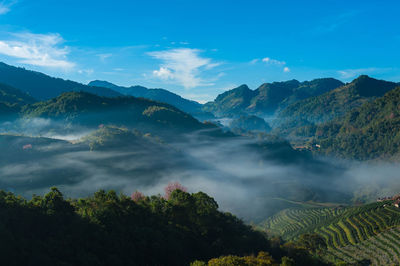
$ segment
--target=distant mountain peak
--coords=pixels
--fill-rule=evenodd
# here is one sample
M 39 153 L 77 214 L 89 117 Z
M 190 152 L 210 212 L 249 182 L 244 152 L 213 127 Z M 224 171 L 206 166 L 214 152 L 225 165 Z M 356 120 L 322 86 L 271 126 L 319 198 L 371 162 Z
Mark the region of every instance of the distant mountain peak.
M 89 82 L 88 85 L 89 86 L 101 87 L 113 89 L 113 88 L 118 87 L 118 86 L 114 84 L 107 81 L 99 80 L 96 80 Z
M 138 85 L 131 86 L 129 87 L 119 86 L 107 81 L 95 80 L 88 83 L 89 86 L 93 86 L 109 88 L 114 90 L 125 95 L 128 95 L 136 97 L 140 97 L 156 101 L 163 102 L 167 103 L 176 107 L 188 113 L 195 114 L 201 112 L 201 104 L 197 102 L 183 98 L 176 94 L 164 89 L 151 89 Z
M 350 82 L 348 85 L 355 89 L 357 93 L 364 97 L 378 97 L 382 96 L 387 92 L 395 87 L 396 87 L 396 83 L 372 78 L 367 75 L 362 75 Z

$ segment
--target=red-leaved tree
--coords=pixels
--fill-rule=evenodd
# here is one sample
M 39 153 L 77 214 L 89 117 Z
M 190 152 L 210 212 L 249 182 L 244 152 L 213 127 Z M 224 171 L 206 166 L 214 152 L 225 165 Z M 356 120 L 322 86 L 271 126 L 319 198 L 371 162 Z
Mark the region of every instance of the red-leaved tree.
M 178 182 L 171 182 L 173 183 L 169 183 L 164 189 L 165 193 L 165 199 L 170 199 L 170 197 L 173 191 L 177 190 L 181 190 L 182 191 L 187 192 L 187 188 L 182 185 Z

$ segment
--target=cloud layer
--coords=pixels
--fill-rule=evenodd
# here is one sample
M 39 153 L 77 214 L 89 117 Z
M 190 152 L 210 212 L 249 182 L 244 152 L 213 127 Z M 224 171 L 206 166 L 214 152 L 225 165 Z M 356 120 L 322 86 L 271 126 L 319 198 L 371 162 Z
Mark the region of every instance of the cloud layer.
M 6 55 L 11 57 L 18 58 L 20 63 L 31 65 L 46 67 L 69 69 L 76 65 L 72 62 L 68 61 L 67 56 L 69 52 L 68 47 L 62 47 L 60 46 L 64 41 L 59 34 L 43 34 L 23 33 L 11 34 L 11 39 L 5 40 L 0 40 L 0 54 Z

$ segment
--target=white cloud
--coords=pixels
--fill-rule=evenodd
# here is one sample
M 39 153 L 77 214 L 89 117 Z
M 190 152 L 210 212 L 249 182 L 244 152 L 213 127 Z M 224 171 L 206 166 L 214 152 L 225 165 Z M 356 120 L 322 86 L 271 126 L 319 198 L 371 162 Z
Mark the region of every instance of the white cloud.
M 209 94 L 183 94 L 182 97 L 196 101 L 202 104 L 204 104 L 211 100 L 212 100 L 212 96 Z
M 12 57 L 18 58 L 20 63 L 26 64 L 46 67 L 70 69 L 76 65 L 66 59 L 69 52 L 68 47 L 60 47 L 60 44 L 65 42 L 59 34 L 44 34 L 22 33 L 17 34 L 11 34 L 12 38 L 8 40 L 0 40 L 0 54 L 6 55 Z
M 266 57 L 262 59 L 263 62 L 273 65 L 286 65 L 286 62 L 273 59 L 269 58 L 270 57 Z
M 288 67 L 284 67 L 283 71 L 286 72 L 290 72 L 290 68 Z
M 252 65 L 253 65 L 257 63 L 259 60 L 258 58 L 252 60 L 248 63 Z
M 204 71 L 212 69 L 219 65 L 219 63 L 214 62 L 209 58 L 204 58 L 199 55 L 201 51 L 197 49 L 181 48 L 147 53 L 152 57 L 160 60 L 163 62 L 158 70 L 153 70 L 153 76 L 165 80 L 170 80 L 179 84 L 188 89 L 200 86 L 205 86 L 212 85 L 208 81 L 201 77 L 201 75 Z
M 168 79 L 172 79 L 174 77 L 172 72 L 167 68 L 163 67 L 159 67 L 161 68 L 159 70 L 155 70 L 153 71 L 153 75 L 160 78 L 161 79 L 167 80 Z
M 97 54 L 97 55 L 100 59 L 103 63 L 107 58 L 108 58 L 112 56 L 112 54 L 111 53 L 108 53 L 104 54 Z
M 91 75 L 95 72 L 94 71 L 93 69 L 82 69 L 78 70 L 78 73 L 81 74 Z
M 374 73 L 378 71 L 382 71 L 384 69 L 370 68 L 362 68 L 358 69 L 349 69 L 337 71 L 342 79 L 349 79 L 354 78 L 358 76 L 363 74 L 367 74 Z
M 17 2 L 15 1 L 3 1 L 1 2 L 0 3 L 0 15 L 3 15 L 9 12 L 12 5 L 13 5 Z

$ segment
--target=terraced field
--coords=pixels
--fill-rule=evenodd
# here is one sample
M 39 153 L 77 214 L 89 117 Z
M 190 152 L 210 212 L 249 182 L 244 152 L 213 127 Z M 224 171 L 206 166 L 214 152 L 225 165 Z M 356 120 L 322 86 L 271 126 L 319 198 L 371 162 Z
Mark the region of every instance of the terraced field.
M 363 260 L 369 260 L 372 264 L 379 265 L 400 265 L 400 209 L 393 206 L 388 202 L 379 202 L 356 207 L 336 208 L 287 209 L 268 219 L 262 226 L 271 234 L 280 235 L 283 239 L 288 240 L 295 239 L 302 234 L 307 233 L 317 233 L 325 239 L 328 247 L 327 256 L 330 261 L 341 260 L 349 262 L 353 262 Z
M 372 265 L 400 265 L 400 227 L 396 227 L 385 231 L 355 245 L 350 245 L 339 248 L 329 248 L 326 255 L 328 260 L 333 261 L 339 259 L 346 262 L 351 263 L 359 261 L 368 261 Z
M 309 232 L 318 227 L 323 223 L 330 220 L 340 214 L 346 209 L 343 208 L 311 208 L 307 209 L 286 209 L 280 212 L 267 220 L 262 226 L 264 228 L 272 235 L 278 235 L 286 240 L 294 238 L 304 233 Z

